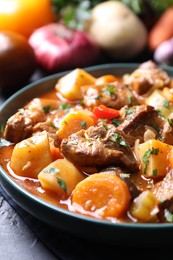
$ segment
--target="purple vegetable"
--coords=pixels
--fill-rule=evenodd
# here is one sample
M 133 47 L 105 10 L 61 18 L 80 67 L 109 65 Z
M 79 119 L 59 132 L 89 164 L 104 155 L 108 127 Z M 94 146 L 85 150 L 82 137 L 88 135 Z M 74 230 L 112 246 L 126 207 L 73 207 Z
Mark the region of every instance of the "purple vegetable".
M 173 38 L 172 38 L 168 40 L 163 42 L 156 48 L 154 53 L 153 55 L 153 59 L 158 63 L 168 65 L 172 65 L 173 63 Z
M 36 58 L 39 64 L 46 70 L 50 72 L 55 72 L 63 70 L 72 69 L 78 67 L 83 67 L 95 64 L 98 61 L 100 50 L 98 46 L 91 38 L 87 33 L 81 31 L 73 30 L 69 28 L 62 24 L 54 23 L 39 28 L 33 32 L 29 39 L 29 42 L 33 49 L 35 53 Z

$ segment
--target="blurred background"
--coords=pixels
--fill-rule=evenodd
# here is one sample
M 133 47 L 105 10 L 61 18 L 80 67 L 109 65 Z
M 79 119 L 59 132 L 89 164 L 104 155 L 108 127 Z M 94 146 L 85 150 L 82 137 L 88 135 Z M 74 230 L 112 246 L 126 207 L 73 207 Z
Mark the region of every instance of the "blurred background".
M 139 63 L 151 59 L 159 64 L 173 66 L 173 0 L 117 0 L 113 1 L 85 0 L 75 0 L 71 1 L 55 0 L 0 0 L 0 96 L 6 98 L 29 83 L 43 77 L 56 73 L 79 67 L 85 67 L 107 63 Z

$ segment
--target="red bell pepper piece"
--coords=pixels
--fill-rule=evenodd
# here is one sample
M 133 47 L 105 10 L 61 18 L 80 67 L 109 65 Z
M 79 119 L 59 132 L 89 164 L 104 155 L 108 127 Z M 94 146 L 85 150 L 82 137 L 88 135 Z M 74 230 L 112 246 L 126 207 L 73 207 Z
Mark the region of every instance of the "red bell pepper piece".
M 112 119 L 120 116 L 120 112 L 118 110 L 111 108 L 107 107 L 104 105 L 99 105 L 101 106 L 94 107 L 93 112 L 96 116 L 97 118 L 106 119 Z

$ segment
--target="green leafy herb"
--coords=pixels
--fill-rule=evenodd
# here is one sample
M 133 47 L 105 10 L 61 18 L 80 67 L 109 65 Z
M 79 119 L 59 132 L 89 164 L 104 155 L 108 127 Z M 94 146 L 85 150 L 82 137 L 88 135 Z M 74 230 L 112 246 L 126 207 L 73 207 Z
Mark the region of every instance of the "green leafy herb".
M 172 127 L 173 125 L 173 120 L 169 118 L 167 120 L 170 126 Z
M 109 139 L 110 141 L 115 142 L 119 145 L 122 146 L 126 146 L 124 147 L 130 146 L 128 144 L 122 137 L 119 133 L 114 133 Z
M 111 84 L 106 84 L 104 88 L 102 89 L 102 93 L 106 94 L 107 95 L 111 96 L 115 94 L 115 86 Z
M 86 129 L 87 127 L 87 123 L 85 121 L 81 121 L 80 124 L 82 128 Z
M 114 126 L 118 127 L 121 123 L 121 121 L 115 118 L 114 119 L 113 118 L 111 122 Z
M 130 106 L 132 107 L 127 107 L 125 108 L 125 112 L 126 116 L 129 115 L 131 115 L 134 111 L 134 106 Z
M 70 104 L 66 103 L 61 103 L 59 107 L 61 111 L 62 110 L 69 110 L 71 108 Z
M 151 154 L 156 155 L 158 155 L 159 151 L 159 148 L 153 149 L 155 148 L 149 148 L 145 153 L 143 157 L 142 158 L 143 162 L 145 163 L 144 174 L 146 174 L 146 171 L 148 167 L 149 163 L 149 158 Z
M 152 174 L 153 176 L 157 176 L 157 169 L 153 169 Z
M 7 124 L 3 123 L 5 124 L 1 124 L 0 127 L 0 133 L 3 133 L 5 129 L 5 125 Z
M 66 194 L 67 192 L 67 187 L 65 182 L 63 182 L 65 181 L 59 178 L 57 178 L 57 182 L 61 188 L 65 191 Z
M 56 128 L 53 122 L 51 121 L 50 120 L 50 125 L 52 128 Z
M 48 106 L 45 106 L 42 108 L 45 114 L 49 113 L 50 111 L 50 107 L 51 109 L 50 105 L 46 105 Z

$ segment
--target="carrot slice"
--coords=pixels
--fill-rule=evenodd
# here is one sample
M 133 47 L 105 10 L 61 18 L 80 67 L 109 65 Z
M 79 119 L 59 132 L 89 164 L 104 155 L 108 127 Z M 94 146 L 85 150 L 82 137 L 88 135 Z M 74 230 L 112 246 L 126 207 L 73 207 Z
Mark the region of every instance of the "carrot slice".
M 108 83 L 114 82 L 118 80 L 117 79 L 114 75 L 110 74 L 106 75 L 104 75 L 99 77 L 99 78 L 96 79 L 95 85 L 102 85 Z
M 93 216 L 102 218 L 111 217 L 119 217 L 125 213 L 129 206 L 130 201 L 131 197 L 127 184 L 121 179 L 117 176 L 113 174 L 107 173 L 96 173 L 89 176 L 77 184 L 73 192 L 72 200 L 72 204 L 74 208 L 77 212 L 93 214 Z

